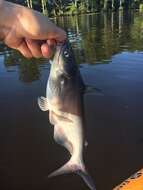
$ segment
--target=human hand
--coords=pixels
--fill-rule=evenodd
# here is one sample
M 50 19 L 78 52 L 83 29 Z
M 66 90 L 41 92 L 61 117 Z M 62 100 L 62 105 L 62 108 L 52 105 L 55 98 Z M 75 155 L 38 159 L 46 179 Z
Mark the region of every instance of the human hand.
M 16 49 L 20 51 L 25 57 L 29 58 L 36 57 L 36 58 L 45 57 L 50 58 L 52 54 L 54 46 L 59 42 L 62 42 L 66 40 L 66 35 L 65 31 L 58 27 L 53 23 L 45 16 L 38 12 L 16 4 L 11 3 L 4 1 L 2 7 L 0 11 L 0 30 L 3 31 L 3 40 L 6 45 L 14 49 Z

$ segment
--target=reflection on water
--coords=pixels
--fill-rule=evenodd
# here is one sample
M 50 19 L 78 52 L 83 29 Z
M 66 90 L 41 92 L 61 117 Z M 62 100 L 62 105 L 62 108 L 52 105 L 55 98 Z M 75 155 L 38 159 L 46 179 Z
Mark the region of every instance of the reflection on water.
M 119 53 L 123 51 L 131 51 L 129 52 L 138 51 L 143 51 L 143 42 L 142 44 L 143 36 L 143 21 L 142 14 L 130 12 L 125 13 L 121 12 L 111 13 L 100 15 L 102 14 L 90 15 L 75 16 L 69 17 L 65 17 L 55 18 L 54 22 L 65 29 L 72 44 L 76 57 L 78 64 L 85 63 L 95 64 L 100 63 L 109 63 L 113 55 Z M 20 65 L 19 69 L 20 79 L 25 82 L 30 82 L 30 81 L 38 79 L 40 75 L 39 74 L 38 67 L 37 63 L 36 65 L 30 63 L 41 62 L 41 61 L 34 60 L 30 61 L 23 58 L 20 54 L 15 51 L 10 52 L 12 53 L 7 53 L 6 47 L 0 43 L 0 53 L 5 52 L 5 64 L 7 67 L 15 65 Z
M 100 14 L 84 16 L 61 18 L 58 18 L 56 21 L 57 24 L 66 28 L 67 32 L 75 50 L 75 53 L 79 63 L 92 63 L 94 64 L 98 62 L 103 62 L 111 59 L 112 55 L 119 53 L 123 51 L 134 51 L 139 50 L 140 52 L 143 48 L 142 40 L 143 38 L 142 32 L 143 22 L 142 16 L 131 12 L 126 13 L 119 12 L 115 13 L 102 15 Z
M 19 79 L 22 81 L 27 82 L 31 82 L 35 80 L 38 80 L 40 76 L 39 65 L 45 61 L 41 59 L 41 60 L 32 59 L 28 60 L 22 56 L 21 56 L 19 52 L 13 50 L 11 51 L 6 52 L 8 53 L 4 53 L 4 62 L 5 66 L 7 69 L 7 71 L 13 71 L 13 66 L 18 66 L 19 72 Z
M 85 155 L 86 164 L 91 174 L 96 182 L 97 190 L 110 190 L 143 166 L 143 114 L 143 87 L 143 42 L 142 44 L 143 36 L 142 32 L 143 24 L 143 17 L 138 13 L 128 13 L 124 14 L 121 12 L 107 15 L 92 15 L 73 17 L 58 18 L 54 21 L 59 25 L 66 29 L 75 53 L 77 61 L 80 65 L 80 69 L 84 80 L 87 85 L 101 89 L 101 93 L 93 92 L 85 94 L 84 98 L 85 116 L 87 132 L 87 136 L 89 145 L 85 151 Z M 10 50 L 0 43 L 0 104 L 1 108 L 0 119 L 0 189 L 17 190 L 15 189 L 26 190 L 57 190 L 60 186 L 62 189 L 77 190 L 87 190 L 83 182 L 75 175 L 62 176 L 48 180 L 44 178 L 50 173 L 68 160 L 67 153 L 62 148 L 53 142 L 53 131 L 48 120 L 47 113 L 43 114 L 38 108 L 37 103 L 37 97 L 45 94 L 45 88 L 49 71 L 49 65 L 47 61 L 39 60 L 28 60 L 22 57 L 19 53 Z

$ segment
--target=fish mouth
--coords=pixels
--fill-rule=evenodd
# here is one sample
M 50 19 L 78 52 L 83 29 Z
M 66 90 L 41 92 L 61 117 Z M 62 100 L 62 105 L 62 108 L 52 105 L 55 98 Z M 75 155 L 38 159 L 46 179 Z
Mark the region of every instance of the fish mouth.
M 64 51 L 64 49 L 66 45 L 66 43 L 69 43 L 65 41 L 66 42 L 60 43 L 57 44 L 57 48 L 59 52 L 58 51 L 58 55 L 57 62 L 59 66 L 60 64 L 60 58 L 62 55 Z M 68 76 L 70 75 L 64 70 L 66 69 L 61 70 L 63 69 L 60 69 L 61 74 L 63 74 L 65 78 L 66 77 L 68 79 L 72 78 L 70 77 L 72 76 Z M 64 68 L 64 67 L 63 66 L 63 68 Z
M 59 48 L 58 62 L 59 65 L 60 63 L 59 64 L 60 60 L 60 57 L 62 53 L 66 42 L 62 42 L 64 43 L 59 43 L 57 44 L 57 48 Z

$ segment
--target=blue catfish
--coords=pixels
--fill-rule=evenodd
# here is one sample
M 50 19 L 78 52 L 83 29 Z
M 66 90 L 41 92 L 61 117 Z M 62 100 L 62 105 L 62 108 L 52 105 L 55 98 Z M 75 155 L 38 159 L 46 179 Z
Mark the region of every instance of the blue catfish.
M 49 111 L 49 119 L 51 124 L 54 125 L 54 138 L 57 143 L 65 147 L 69 152 L 71 156 L 70 160 L 66 164 L 48 176 L 51 177 L 67 173 L 75 173 L 82 177 L 82 178 L 91 190 L 96 190 L 93 182 L 85 167 L 83 159 L 83 148 L 86 143 L 84 139 L 83 129 L 82 106 L 82 94 L 85 87 L 81 77 L 80 72 L 76 63 L 71 46 L 68 42 L 64 43 L 59 45 L 58 44 L 56 50 L 55 55 L 52 62 L 49 76 L 47 84 L 46 97 L 42 97 L 38 98 L 38 104 L 42 111 Z

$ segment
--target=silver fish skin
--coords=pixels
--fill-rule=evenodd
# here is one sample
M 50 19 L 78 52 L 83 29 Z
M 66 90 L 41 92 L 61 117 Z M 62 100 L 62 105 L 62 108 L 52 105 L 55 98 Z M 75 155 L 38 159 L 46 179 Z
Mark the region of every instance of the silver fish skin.
M 50 74 L 48 79 L 46 93 L 46 97 L 42 97 L 38 98 L 38 105 L 42 111 L 49 111 L 49 119 L 51 124 L 54 125 L 54 138 L 57 143 L 65 147 L 69 152 L 71 156 L 70 160 L 63 166 L 48 176 L 51 177 L 67 173 L 75 173 L 82 177 L 82 178 L 91 190 L 96 190 L 94 183 L 87 171 L 83 159 L 83 148 L 85 145 L 83 129 L 82 109 L 83 101 L 82 103 L 83 95 L 82 97 L 85 87 L 83 81 L 81 77 L 80 72 L 76 63 L 72 49 L 68 41 L 63 44 L 57 45 L 57 46 L 54 58 L 51 64 Z

